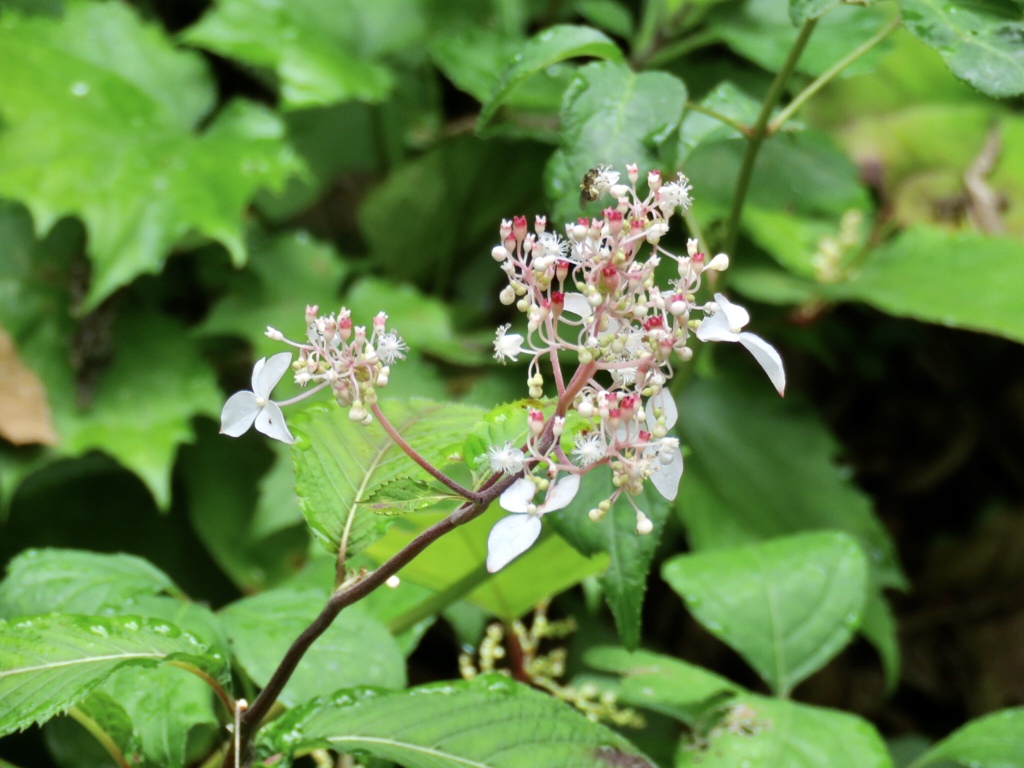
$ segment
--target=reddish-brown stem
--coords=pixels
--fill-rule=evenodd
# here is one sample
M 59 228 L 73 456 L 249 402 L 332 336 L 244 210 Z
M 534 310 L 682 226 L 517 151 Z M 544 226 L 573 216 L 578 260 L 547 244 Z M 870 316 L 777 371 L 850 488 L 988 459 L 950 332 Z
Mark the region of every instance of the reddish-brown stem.
M 483 491 L 471 494 L 474 498 L 464 503 L 449 515 L 423 531 L 388 560 L 372 571 L 358 577 L 348 585 L 344 585 L 334 592 L 318 616 L 293 642 L 267 684 L 241 717 L 238 738 L 238 750 L 245 754 L 260 723 L 270 710 L 301 660 L 315 640 L 326 631 L 343 609 L 368 595 L 440 537 L 480 516 L 496 498 L 516 480 L 516 476 L 505 476 L 497 474 L 490 477 Z M 557 403 L 554 416 L 565 416 L 575 397 L 597 368 L 595 362 L 579 367 Z M 553 433 L 554 417 L 548 420 L 538 440 L 538 447 L 547 452 L 555 440 Z M 235 763 L 235 744 L 231 744 L 222 763 L 223 768 L 231 768 Z M 374 413 L 380 418 L 379 410 L 374 406 Z

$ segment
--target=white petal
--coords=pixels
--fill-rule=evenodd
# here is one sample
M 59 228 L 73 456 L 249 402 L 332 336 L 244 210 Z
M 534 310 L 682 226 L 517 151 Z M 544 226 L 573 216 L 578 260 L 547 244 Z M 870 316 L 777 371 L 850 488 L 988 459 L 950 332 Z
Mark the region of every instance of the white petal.
M 526 514 L 512 514 L 497 522 L 490 532 L 488 539 L 488 554 L 486 563 L 488 572 L 495 573 L 503 568 L 514 559 L 530 548 L 540 535 L 542 525 L 539 516 Z
M 550 490 L 544 503 L 538 507 L 538 512 L 545 513 L 564 508 L 573 500 L 579 489 L 581 479 L 580 475 L 571 474 L 554 484 Z
M 750 332 L 739 333 L 739 341 L 754 357 L 767 374 L 780 395 L 784 395 L 786 381 L 782 361 L 774 347 L 760 337 Z
M 295 439 L 288 429 L 282 412 L 279 406 L 268 400 L 257 416 L 255 422 L 256 429 L 263 434 L 288 444 L 293 444 Z
M 706 342 L 709 341 L 728 341 L 733 342 L 738 340 L 738 334 L 732 331 L 729 324 L 729 320 L 724 312 L 719 311 L 709 317 L 705 317 L 696 329 L 695 334 L 699 340 Z
M 732 330 L 738 332 L 749 323 L 750 319 L 749 313 L 741 306 L 730 302 L 723 294 L 715 293 L 715 302 L 720 306 L 720 312 L 724 313 Z
M 234 394 L 226 401 L 221 414 L 221 426 L 220 433 L 234 437 L 238 437 L 249 429 L 253 424 L 261 409 L 256 396 L 253 392 L 241 391 Z
M 662 388 L 659 392 L 650 398 L 647 402 L 645 408 L 648 431 L 651 431 L 657 422 L 655 415 L 655 409 L 660 409 L 665 417 L 665 429 L 672 429 L 678 418 L 678 410 L 672 394 L 666 388 Z
M 536 492 L 536 487 L 530 479 L 520 478 L 502 493 L 499 499 L 499 505 L 505 510 L 516 513 L 525 513 Z
M 671 461 L 667 464 L 663 464 L 659 461 L 654 465 L 658 468 L 651 476 L 651 482 L 662 496 L 671 502 L 676 497 L 680 480 L 683 473 L 683 461 L 681 452 L 677 447 L 671 454 Z
M 572 292 L 574 293 L 565 293 L 564 300 L 563 312 L 567 312 L 578 316 L 585 320 L 593 314 L 593 309 L 587 299 L 580 293 Z
M 254 366 L 253 377 L 253 392 L 264 399 L 268 399 L 273 389 L 289 369 L 292 357 L 291 353 L 285 352 L 274 355 L 268 359 L 262 359 Z

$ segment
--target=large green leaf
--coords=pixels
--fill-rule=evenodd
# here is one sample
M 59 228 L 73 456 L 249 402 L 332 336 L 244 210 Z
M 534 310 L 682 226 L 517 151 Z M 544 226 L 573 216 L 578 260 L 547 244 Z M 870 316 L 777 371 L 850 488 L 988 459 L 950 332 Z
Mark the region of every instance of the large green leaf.
M 482 130 L 513 91 L 530 77 L 557 63 L 568 59 L 586 56 L 619 61 L 623 60 L 622 52 L 613 41 L 597 30 L 585 26 L 556 25 L 542 31 L 525 43 L 520 51 L 514 56 L 488 100 L 484 103 L 477 121 L 477 131 Z
M 129 617 L 104 618 L 92 616 L 53 614 L 22 619 L 16 623 L 0 622 L 0 733 L 9 733 L 46 720 L 69 709 L 118 669 L 128 665 L 152 666 L 163 661 L 174 661 L 199 668 L 209 675 L 221 675 L 226 669 L 224 657 L 215 651 L 209 651 L 192 636 L 163 621 Z
M 679 509 L 692 546 L 699 550 L 730 546 L 804 531 L 828 529 L 842 530 L 858 538 L 868 555 L 878 581 L 886 587 L 905 584 L 890 537 L 871 509 L 871 501 L 832 460 L 839 448 L 816 414 L 798 399 L 779 399 L 765 381 L 745 382 L 733 377 L 693 381 L 679 398 L 681 418 L 678 428 L 692 450 L 680 487 Z
M 305 107 L 354 100 L 376 103 L 386 98 L 395 83 L 391 71 L 368 55 L 351 13 L 337 3 L 325 3 L 314 0 L 219 0 L 197 24 L 182 33 L 185 41 L 248 64 L 274 69 L 279 79 L 282 101 L 287 108 Z
M 35 241 L 27 213 L 19 206 L 0 203 L 0 324 L 12 334 L 24 360 L 43 381 L 60 442 L 54 448 L 32 454 L 14 465 L 16 477 L 62 457 L 80 456 L 94 450 L 102 451 L 139 476 L 162 508 L 170 502 L 170 477 L 174 454 L 179 444 L 193 438 L 192 417 L 198 414 L 216 415 L 223 399 L 215 380 L 195 341 L 161 311 L 137 300 L 117 316 L 109 306 L 75 323 L 69 281 L 53 277 L 73 271 L 75 254 L 83 247 L 80 227 L 68 220 L 56 226 L 42 242 Z M 15 488 L 5 485 L 3 492 L 8 496 Z
M 778 694 L 787 695 L 795 685 L 825 664 L 850 641 L 861 620 L 867 594 L 868 572 L 865 555 L 855 541 L 843 533 L 813 533 L 772 540 L 748 546 L 678 556 L 666 562 L 661 572 L 667 583 L 684 599 L 690 612 L 714 635 L 737 651 Z
M 74 719 L 87 727 L 90 733 L 102 733 L 115 745 L 125 759 L 132 765 L 149 766 L 144 760 L 136 731 L 130 717 L 118 700 L 109 694 L 100 690 L 95 690 L 83 700 L 77 703 L 71 712 Z
M 635 648 L 640 642 L 641 614 L 649 569 L 669 511 L 669 504 L 648 484 L 635 502 L 655 526 L 649 535 L 636 534 L 637 519 L 635 511 L 626 498 L 621 497 L 598 524 L 589 519 L 588 511 L 609 497 L 614 490 L 608 468 L 600 467 L 587 474 L 576 497 L 567 509 L 546 516 L 559 533 L 579 551 L 588 556 L 606 552 L 609 558 L 608 568 L 599 576 L 602 590 L 615 619 L 620 638 L 627 648 Z
M 8 565 L 6 578 L 0 584 L 0 618 L 54 611 L 69 613 L 93 614 L 108 606 L 117 606 L 134 596 L 178 591 L 172 581 L 160 570 L 143 559 L 125 554 L 104 554 L 86 551 L 53 549 L 29 549 L 19 554 Z
M 835 297 L 857 299 L 889 313 L 944 325 L 996 334 L 1018 341 L 1024 341 L 1024 317 L 1020 311 L 1020 297 L 1024 291 L 1024 272 L 1021 268 L 1021 247 L 1019 241 L 1009 238 L 989 237 L 974 233 L 948 234 L 940 230 L 921 227 L 903 233 L 892 242 L 874 251 L 860 270 L 846 283 L 835 287 Z M 948 302 L 950 291 L 963 291 L 959 276 L 971 274 L 969 293 L 975 300 L 964 302 Z
M 949 760 L 971 768 L 1022 768 L 1024 764 L 1024 707 L 1004 710 L 973 720 L 928 750 L 911 764 L 911 768 L 922 768 L 937 762 Z
M 590 650 L 586 656 L 587 664 L 599 670 L 622 675 L 621 685 L 615 693 L 621 702 L 658 711 L 680 720 L 692 727 L 702 721 L 712 709 L 717 709 L 740 689 L 734 683 L 702 668 L 672 657 L 646 651 L 629 651 L 614 647 L 598 647 Z
M 557 220 L 572 220 L 579 212 L 579 184 L 586 171 L 597 164 L 608 164 L 623 172 L 627 163 L 636 163 L 643 172 L 663 165 L 662 145 L 674 152 L 676 145 L 674 133 L 680 123 L 688 91 L 681 80 L 665 72 L 636 73 L 624 64 L 616 62 L 595 62 L 581 68 L 574 83 L 566 93 L 562 111 L 561 148 L 552 155 L 544 175 L 549 196 L 555 203 L 553 218 Z M 668 166 L 675 165 L 669 157 Z
M 0 194 L 25 202 L 32 212 L 38 229 L 45 232 L 61 217 L 77 214 L 88 226 L 92 276 L 84 306 L 88 309 L 142 273 L 159 272 L 170 249 L 190 232 L 196 231 L 226 246 L 237 265 L 246 257 L 241 228 L 245 206 L 260 187 L 276 188 L 301 167 L 294 154 L 284 143 L 282 122 L 269 110 L 241 101 L 229 104 L 200 135 L 192 130 L 208 111 L 213 95 L 210 79 L 198 55 L 176 51 L 156 27 L 143 24 L 126 4 L 71 1 L 60 18 L 6 14 L 0 33 L 0 58 L 6 62 L 0 88 L 4 128 L 0 135 Z
M 405 685 L 405 660 L 396 642 L 382 625 L 355 606 L 345 610 L 308 651 L 281 694 L 281 701 L 290 706 L 344 687 L 363 685 L 400 688 Z M 239 663 L 258 685 L 265 685 L 295 638 L 308 626 L 324 607 L 327 598 L 320 592 L 313 590 L 300 591 L 280 588 L 232 603 L 220 613 Z
M 989 0 L 978 2 L 939 2 L 935 0 L 899 0 L 903 25 L 924 43 L 937 50 L 953 73 L 984 93 L 999 98 L 1024 94 L 1024 48 L 1021 44 L 1024 27 L 1018 7 L 1015 17 L 1005 14 L 1007 8 Z
M 347 557 L 357 554 L 381 535 L 386 526 L 379 517 L 361 503 L 377 485 L 402 477 L 411 476 L 429 479 L 429 475 L 401 451 L 378 423 L 366 427 L 352 423 L 337 405 L 318 405 L 310 407 L 289 420 L 298 441 L 293 453 L 296 469 L 296 488 L 302 511 L 315 535 L 331 551 L 336 552 L 343 540 Z M 382 402 L 381 409 L 395 428 L 417 452 L 436 467 L 443 467 L 459 458 L 463 440 L 484 412 L 471 406 L 449 405 L 422 400 Z
M 892 761 L 885 743 L 873 726 L 861 718 L 843 712 L 748 694 L 730 702 L 722 718 L 695 742 L 684 742 L 677 755 L 675 768 L 736 768 L 744 765 L 801 768 L 892 768 Z
M 361 690 L 342 691 L 289 712 L 266 729 L 260 739 L 263 749 L 296 754 L 323 747 L 349 753 L 359 751 L 412 768 L 524 768 L 528 766 L 558 766 L 562 768 L 592 768 L 599 765 L 653 768 L 627 740 L 601 725 L 593 723 L 558 700 L 497 674 L 467 681 L 436 683 L 401 692 Z

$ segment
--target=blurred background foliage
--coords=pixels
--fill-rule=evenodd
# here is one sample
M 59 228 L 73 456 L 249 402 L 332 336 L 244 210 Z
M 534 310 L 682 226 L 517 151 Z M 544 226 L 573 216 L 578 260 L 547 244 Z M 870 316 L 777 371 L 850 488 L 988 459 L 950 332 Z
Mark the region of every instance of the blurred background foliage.
M 737 349 L 704 350 L 679 379 L 680 432 L 689 454 L 678 500 L 660 513 L 661 549 L 641 554 L 617 586 L 579 564 L 518 594 L 505 609 L 583 580 L 555 606 L 579 616 L 581 647 L 610 638 L 615 625 L 592 598 L 595 590 L 621 591 L 615 619 L 638 634 L 646 571 L 666 557 L 827 528 L 852 533 L 869 554 L 872 607 L 859 641 L 796 690 L 801 699 L 861 713 L 891 738 L 934 739 L 975 715 L 1024 702 L 1024 554 L 1024 133 L 1021 5 L 1009 0 L 932 6 L 922 0 L 862 6 L 768 0 L 574 0 L 174 0 L 0 0 L 0 564 L 29 547 L 67 547 L 142 555 L 165 570 L 185 592 L 215 608 L 290 579 L 317 554 L 295 498 L 289 453 L 254 435 L 231 441 L 216 435 L 225 394 L 246 387 L 253 360 L 278 350 L 262 333 L 269 324 L 297 338 L 306 304 L 350 307 L 358 323 L 383 308 L 413 351 L 392 374 L 388 396 L 453 399 L 484 408 L 520 397 L 525 369 L 491 364 L 493 326 L 516 319 L 496 299 L 503 277 L 489 256 L 501 218 L 546 213 L 554 223 L 578 217 L 579 179 L 598 162 L 686 172 L 696 188 L 691 222 L 712 251 L 739 235 L 723 285 L 754 307 L 752 328 L 779 347 L 791 378 L 785 401 L 778 401 Z M 751 672 L 680 609 L 678 598 L 655 575 L 646 589 L 644 644 L 697 662 L 756 688 Z M 796 24 L 820 16 L 779 107 L 824 74 L 820 92 L 760 148 L 738 234 L 728 224 L 748 131 L 798 35 Z M 458 642 L 476 642 L 484 614 L 459 603 L 410 657 L 413 681 L 454 676 Z M 3 757 L 77 765 L 72 756 L 41 757 L 35 731 L 0 744 Z M 436 590 L 455 577 L 425 564 L 419 586 Z M 833 77 L 832 65 L 874 38 L 885 39 Z M 653 756 L 666 752 L 657 727 L 638 740 Z M 585 542 L 564 523 L 559 531 L 584 552 L 603 548 Z M 474 603 L 502 616 L 485 595 Z

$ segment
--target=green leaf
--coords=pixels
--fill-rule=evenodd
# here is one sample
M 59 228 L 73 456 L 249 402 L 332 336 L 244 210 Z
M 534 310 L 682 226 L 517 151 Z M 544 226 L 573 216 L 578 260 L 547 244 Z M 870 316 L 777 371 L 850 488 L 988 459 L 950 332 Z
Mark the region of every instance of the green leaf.
M 498 236 L 500 221 L 513 211 L 536 207 L 541 171 L 549 153 L 547 148 L 501 140 L 482 142 L 470 136 L 441 142 L 419 157 L 396 168 L 363 199 L 358 215 L 360 229 L 376 262 L 384 267 L 394 283 L 411 282 L 431 288 L 433 293 L 444 294 L 455 281 L 456 272 L 470 271 L 483 276 L 473 282 L 471 298 L 478 303 L 483 286 L 494 286 L 496 296 L 500 274 L 489 254 Z M 439 309 L 420 295 L 424 308 L 402 304 L 381 293 L 379 280 L 367 283 L 377 287 L 374 312 L 407 306 L 409 313 L 421 312 L 436 323 Z M 444 325 L 439 323 L 432 332 L 444 332 L 439 341 L 451 346 Z M 468 251 L 470 255 L 461 263 L 457 258 Z M 453 362 L 480 362 L 479 356 L 470 361 L 457 359 Z M 402 296 L 409 299 L 413 294 L 404 288 Z M 431 341 L 424 332 L 421 337 L 426 344 Z M 399 328 L 403 335 L 413 329 Z
M 438 484 L 410 478 L 401 478 L 378 485 L 362 502 L 376 514 L 391 515 L 398 515 L 423 509 L 438 503 L 464 501 L 463 497 L 454 494 Z
M 709 20 L 708 33 L 718 38 L 739 55 L 747 58 L 769 72 L 779 71 L 790 53 L 799 33 L 792 21 L 793 5 L 772 0 L 748 0 L 740 6 L 730 6 L 730 10 L 713 15 Z M 797 71 L 816 78 L 840 59 L 873 36 L 890 20 L 891 10 L 883 7 L 855 7 L 843 4 L 833 9 L 819 20 L 797 64 Z M 884 46 L 877 47 L 843 70 L 846 76 L 873 71 Z M 814 11 L 821 0 L 812 0 L 811 4 L 799 12 Z
M 546 518 L 578 551 L 589 556 L 599 553 L 608 553 L 610 564 L 599 580 L 606 600 L 613 614 L 621 641 L 629 649 L 635 648 L 640 642 L 641 616 L 648 572 L 669 510 L 669 504 L 648 484 L 634 501 L 653 523 L 653 531 L 645 536 L 636 534 L 636 513 L 626 498 L 620 497 L 609 512 L 596 524 L 589 517 L 587 512 L 609 497 L 614 490 L 608 467 L 600 467 L 587 474 L 576 497 L 569 508 L 548 514 Z
M 869 590 L 861 622 L 860 632 L 875 648 L 881 659 L 884 673 L 887 693 L 891 694 L 899 684 L 900 662 L 900 649 L 897 625 L 888 602 L 880 589 L 874 588 Z
M 141 752 L 136 733 L 131 718 L 116 698 L 100 690 L 95 690 L 72 708 L 72 716 L 92 734 L 101 733 L 110 739 L 130 765 L 141 764 Z
M 145 671 L 130 668 L 117 671 L 104 683 L 102 689 L 121 705 L 133 724 L 141 755 L 146 759 L 142 764 L 154 768 L 184 768 L 190 733 L 194 729 L 211 735 L 219 726 L 210 690 L 200 679 L 174 667 L 165 666 Z
M 688 109 L 680 125 L 678 158 L 679 164 L 684 164 L 694 149 L 702 143 L 727 139 L 743 139 L 742 134 L 733 127 L 716 118 L 695 109 Z M 760 110 L 760 103 L 730 81 L 723 81 L 717 85 L 699 102 L 702 107 L 746 126 L 753 125 Z
M 1024 341 L 1024 317 L 1020 311 L 1020 297 L 1024 291 L 1024 272 L 1020 268 L 1020 242 L 1015 239 L 983 236 L 975 233 L 947 234 L 939 230 L 920 227 L 903 233 L 892 242 L 874 251 L 861 269 L 848 283 L 835 287 L 835 296 L 863 301 L 887 313 L 950 326 L 1000 335 L 1016 341 Z M 985 299 L 961 303 L 947 301 L 951 291 L 961 293 L 963 274 L 971 274 L 970 294 Z
M 8 565 L 6 578 L 0 584 L 0 618 L 10 618 L 16 616 L 51 612 L 94 614 L 109 606 L 117 606 L 136 596 L 179 591 L 167 575 L 143 559 L 128 554 L 104 554 L 86 551 L 54 549 L 28 549 L 16 556 Z
M 683 742 L 675 763 L 675 768 L 735 768 L 742 765 L 796 768 L 892 768 L 892 762 L 885 744 L 873 726 L 860 718 L 846 713 L 748 694 L 731 701 L 721 719 L 695 742 Z
M 1024 764 L 1024 707 L 1003 710 L 971 721 L 931 748 L 911 764 L 912 768 L 920 768 L 944 760 L 954 761 L 970 768 L 1021 768 Z
M 226 106 L 200 135 L 193 131 L 213 101 L 210 79 L 199 55 L 176 51 L 155 26 L 144 25 L 127 5 L 70 1 L 62 18 L 5 15 L 0 31 L 0 58 L 6 62 L 0 90 L 4 128 L 0 135 L 0 194 L 24 202 L 32 211 L 38 231 L 46 231 L 62 216 L 77 215 L 88 226 L 92 276 L 82 310 L 88 310 L 140 274 L 159 272 L 171 248 L 193 230 L 222 244 L 240 265 L 246 256 L 240 230 L 246 205 L 260 187 L 277 188 L 301 167 L 293 152 L 285 146 L 282 121 L 267 109 L 240 100 Z M 59 162 L 60 173 L 53 173 L 53 162 Z
M 499 675 L 487 675 L 473 680 L 429 684 L 398 693 L 362 690 L 342 691 L 289 712 L 269 726 L 259 737 L 264 749 L 292 754 L 324 746 L 345 753 L 359 751 L 412 768 L 518 768 L 522 766 L 558 766 L 562 768 L 589 768 L 601 764 L 653 768 L 652 764 L 621 736 L 589 720 L 560 701 Z
M 302 230 L 273 237 L 257 232 L 251 233 L 248 247 L 251 253 L 246 269 L 231 276 L 227 282 L 224 296 L 214 307 L 200 328 L 205 335 L 230 334 L 244 338 L 252 345 L 256 359 L 283 351 L 281 344 L 266 337 L 265 332 L 268 326 L 278 329 L 288 338 L 305 341 L 306 328 L 304 313 L 304 305 L 318 305 L 328 312 L 338 304 L 341 283 L 349 271 L 347 264 L 329 244 L 319 242 Z
M 860 180 L 858 167 L 835 144 L 831 136 L 808 130 L 800 133 L 777 135 L 762 146 L 751 179 L 748 199 L 751 206 L 769 210 L 783 209 L 799 214 L 837 218 L 850 209 L 866 210 L 870 208 L 870 199 Z M 746 142 L 731 140 L 706 141 L 698 145 L 691 154 L 685 169 L 690 178 L 699 181 L 695 191 L 695 204 L 704 214 L 727 210 L 732 197 Z
M 607 647 L 592 648 L 585 656 L 586 664 L 599 670 L 622 675 L 621 685 L 616 692 L 618 700 L 629 705 L 643 707 L 674 717 L 692 727 L 700 723 L 712 709 L 717 709 L 740 689 L 732 682 L 698 666 L 667 656 L 646 651 L 627 651 L 623 648 Z
M 561 592 L 604 569 L 608 561 L 605 556 L 585 557 L 558 536 L 543 534 L 534 546 L 495 575 L 487 573 L 485 566 L 488 534 L 495 523 L 508 513 L 494 503 L 486 513 L 436 541 L 401 570 L 401 578 L 439 593 L 435 601 L 440 608 L 463 598 L 508 622 L 518 618 L 539 602 Z M 443 517 L 442 513 L 426 511 L 419 514 L 396 519 L 383 537 L 368 548 L 366 554 L 376 563 L 384 562 L 425 529 Z
M 398 688 L 405 686 L 405 660 L 395 641 L 383 626 L 355 606 L 346 609 L 308 651 L 281 694 L 280 700 L 288 707 L 342 687 L 365 685 Z M 327 598 L 319 591 L 303 591 L 281 588 L 237 601 L 222 609 L 221 616 L 239 663 L 259 686 L 265 685 L 295 638 L 312 622 L 324 607 Z
M 586 56 L 622 62 L 623 58 L 622 52 L 614 42 L 602 33 L 589 27 L 566 25 L 555 25 L 545 29 L 530 39 L 514 57 L 488 100 L 484 103 L 476 124 L 477 132 L 482 131 L 498 109 L 518 86 L 532 76 L 559 62 L 574 58 Z
M 872 511 L 870 500 L 832 460 L 839 448 L 815 412 L 794 398 L 779 399 L 766 381 L 744 382 L 736 378 L 694 381 L 679 398 L 679 411 L 687 416 L 678 424 L 684 443 L 692 448 L 681 483 L 679 509 L 692 546 L 699 550 L 731 546 L 809 530 L 842 530 L 858 538 L 869 557 L 877 581 L 884 586 L 901 586 L 905 584 L 890 536 Z
M 820 18 L 828 11 L 840 5 L 840 0 L 790 0 L 789 5 L 789 16 L 794 26 L 799 26 L 808 20 Z
M 199 438 L 195 444 L 181 448 L 178 460 L 179 490 L 193 529 L 215 562 L 242 591 L 257 591 L 277 583 L 292 573 L 309 548 L 309 536 L 294 496 L 290 453 L 286 445 L 277 460 L 283 467 L 284 479 L 278 478 L 277 496 L 283 509 L 277 511 L 292 518 L 292 525 L 256 525 L 260 505 L 270 503 L 271 499 L 264 496 L 268 461 L 273 459 L 262 436 L 233 440 L 219 434 L 213 422 L 205 420 L 198 426 Z
M 360 28 L 352 23 L 352 15 L 336 3 L 328 4 L 312 0 L 219 0 L 212 9 L 181 36 L 185 41 L 247 64 L 273 69 L 279 79 L 282 100 L 285 107 L 291 109 L 355 100 L 378 104 L 386 98 L 394 86 L 394 78 L 390 70 L 367 55 L 359 40 Z
M 549 195 L 556 203 L 552 216 L 557 220 L 571 220 L 579 214 L 579 183 L 586 171 L 597 164 L 609 164 L 622 171 L 627 163 L 636 163 L 642 169 L 661 166 L 661 145 L 675 149 L 675 131 L 680 124 L 687 95 L 686 86 L 676 77 L 664 72 L 635 73 L 627 65 L 616 62 L 595 62 L 581 68 L 574 83 L 566 93 L 562 111 L 561 148 L 552 155 L 544 175 Z
M 355 316 L 371 318 L 383 309 L 388 315 L 388 328 L 396 330 L 413 350 L 439 358 L 447 362 L 464 365 L 478 365 L 491 355 L 491 349 L 483 349 L 481 345 L 470 345 L 455 332 L 452 309 L 444 302 L 434 297 L 426 295 L 412 286 L 374 278 L 366 278 L 355 284 L 345 295 L 345 302 Z M 394 378 L 401 378 L 400 363 L 394 366 Z
M 1024 48 L 1021 44 L 1024 28 L 1018 8 L 1016 17 L 1007 15 L 993 2 L 966 2 L 942 3 L 932 0 L 900 0 L 899 5 L 904 26 L 924 43 L 938 51 L 951 71 L 974 87 L 992 97 L 1003 98 L 1024 93 Z
M 78 615 L 55 614 L 23 619 L 16 623 L 0 622 L 0 733 L 6 734 L 46 720 L 69 709 L 118 669 L 128 665 L 153 666 L 162 661 L 174 661 L 196 667 L 211 675 L 220 675 L 226 670 L 224 657 L 215 651 L 209 651 L 192 636 L 163 621 L 126 617 L 106 618 Z
M 344 539 L 347 556 L 355 555 L 381 536 L 387 524 L 361 503 L 372 489 L 385 482 L 410 476 L 431 479 L 428 474 L 414 465 L 376 422 L 368 427 L 352 423 L 337 405 L 312 405 L 289 421 L 298 440 L 293 454 L 296 470 L 296 488 L 301 508 L 315 536 L 333 553 Z M 481 409 L 459 405 L 449 405 L 422 400 L 382 402 L 381 409 L 395 428 L 418 453 L 437 468 L 461 459 L 462 441 L 482 415 Z
M 738 652 L 779 695 L 786 696 L 796 684 L 823 666 L 849 642 L 861 619 L 867 592 L 867 562 L 861 549 L 849 536 L 839 533 L 813 533 L 778 539 L 747 546 L 678 556 L 664 563 L 661 575 L 684 600 L 691 613 L 714 635 Z

